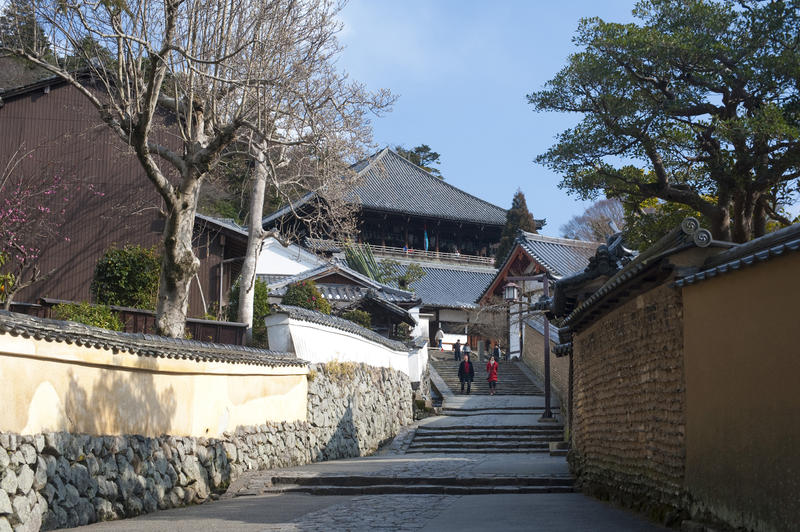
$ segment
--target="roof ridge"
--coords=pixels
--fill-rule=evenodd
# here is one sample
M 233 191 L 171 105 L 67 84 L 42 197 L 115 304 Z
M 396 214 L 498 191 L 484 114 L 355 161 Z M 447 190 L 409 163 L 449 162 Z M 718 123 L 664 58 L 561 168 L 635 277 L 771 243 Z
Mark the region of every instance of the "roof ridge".
M 552 237 L 536 233 L 520 230 L 520 233 L 530 240 L 536 240 L 544 242 L 560 243 L 584 247 L 596 248 L 603 244 L 602 242 L 594 242 L 558 237 Z
M 466 191 L 446 181 L 445 179 L 437 177 L 402 156 L 387 146 L 378 155 L 375 160 L 377 160 L 382 157 L 387 153 L 393 154 L 406 164 L 410 166 L 430 179 L 434 180 L 474 199 L 489 206 L 506 212 L 508 210 L 493 204 Z M 369 166 L 368 164 L 362 171 L 366 170 Z

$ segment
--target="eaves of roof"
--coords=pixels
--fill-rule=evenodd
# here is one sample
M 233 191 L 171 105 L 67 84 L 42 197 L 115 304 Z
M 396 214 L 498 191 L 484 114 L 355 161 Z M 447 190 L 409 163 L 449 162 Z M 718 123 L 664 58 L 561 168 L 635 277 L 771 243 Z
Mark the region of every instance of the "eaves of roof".
M 299 359 L 293 354 L 247 347 L 171 338 L 140 333 L 130 333 L 118 332 L 71 322 L 41 318 L 4 311 L 0 311 L 0 332 L 39 340 L 54 341 L 106 349 L 116 352 L 128 352 L 135 355 L 147 357 L 183 359 L 198 362 L 220 362 L 274 367 L 285 366 L 306 366 L 306 362 Z
M 212 217 L 212 216 L 196 213 L 195 217 L 207 223 L 213 224 L 222 229 L 227 230 L 239 236 L 248 237 L 248 233 L 247 229 L 234 222 L 233 219 Z
M 723 246 L 728 247 L 723 243 L 716 243 L 712 240 L 710 231 L 701 228 L 697 220 L 693 218 L 687 218 L 678 226 L 645 251 L 641 253 L 625 266 L 606 281 L 601 287 L 585 300 L 578 304 L 567 316 L 560 320 L 559 327 L 572 329 L 583 320 L 586 315 L 599 303 L 607 297 L 621 289 L 625 285 L 643 275 L 654 267 L 661 263 L 663 259 L 693 247 Z
M 705 262 L 702 270 L 675 281 L 674 285 L 679 288 L 695 284 L 728 273 L 734 272 L 749 266 L 755 265 L 792 252 L 800 251 L 800 224 L 796 224 L 776 232 L 740 245 L 712 257 Z
M 511 249 L 498 270 L 496 278 L 492 281 L 480 295 L 478 299 L 483 299 L 495 284 L 496 279 L 504 275 L 505 270 L 519 248 L 547 272 L 549 277 L 556 280 L 561 278 L 584 270 L 589 263 L 589 259 L 594 255 L 600 243 L 590 242 L 545 236 L 520 230 Z

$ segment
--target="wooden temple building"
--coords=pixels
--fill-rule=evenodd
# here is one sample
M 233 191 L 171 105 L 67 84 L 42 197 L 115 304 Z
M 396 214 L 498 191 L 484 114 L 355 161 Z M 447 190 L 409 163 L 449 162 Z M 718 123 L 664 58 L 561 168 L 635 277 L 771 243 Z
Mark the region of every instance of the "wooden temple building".
M 494 256 L 506 218 L 506 210 L 467 193 L 420 168 L 387 147 L 352 166 L 358 174 L 359 182 L 349 197 L 359 210 L 359 241 L 381 248 L 376 251 L 440 254 L 441 258 L 457 260 L 462 256 L 490 258 Z M 265 229 L 292 227 L 293 232 L 303 237 L 304 229 L 301 224 L 293 225 L 300 215 L 318 207 L 319 197 L 314 194 L 308 194 L 290 206 L 286 206 L 262 219 Z M 310 241 L 309 247 L 322 246 L 324 242 Z M 537 219 L 537 227 L 541 228 L 546 221 Z

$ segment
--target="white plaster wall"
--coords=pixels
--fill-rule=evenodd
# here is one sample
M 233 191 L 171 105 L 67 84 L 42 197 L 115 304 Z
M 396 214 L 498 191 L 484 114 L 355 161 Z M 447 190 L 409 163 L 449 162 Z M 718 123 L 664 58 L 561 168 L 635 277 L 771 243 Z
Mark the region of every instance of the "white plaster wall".
M 420 349 L 412 349 L 409 354 L 409 377 L 412 382 L 419 382 L 421 379 L 424 373 L 428 363 L 428 343 L 426 342 Z
M 440 309 L 439 312 L 439 320 L 444 322 L 467 323 L 468 321 L 468 316 L 467 312 L 462 310 L 448 309 Z
M 364 363 L 376 367 L 390 367 L 411 377 L 411 354 L 407 351 L 396 351 L 359 335 L 328 326 L 289 318 L 285 313 L 266 317 L 270 348 L 278 351 L 292 350 L 298 358 L 313 363 L 324 363 L 332 361 Z
M 304 250 L 298 246 L 292 245 L 285 247 L 273 238 L 266 240 L 263 246 L 257 263 L 256 270 L 256 274 L 287 275 L 295 275 L 301 273 L 324 263 L 324 260 Z

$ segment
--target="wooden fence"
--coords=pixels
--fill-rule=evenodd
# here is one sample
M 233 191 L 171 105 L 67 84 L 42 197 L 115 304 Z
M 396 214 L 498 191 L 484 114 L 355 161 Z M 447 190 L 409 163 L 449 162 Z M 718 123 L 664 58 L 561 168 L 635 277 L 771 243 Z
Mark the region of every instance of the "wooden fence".
M 187 337 L 195 340 L 232 345 L 245 345 L 245 338 L 246 324 L 240 323 L 189 318 L 186 322 L 186 329 Z M 123 332 L 155 334 L 155 315 L 154 311 L 115 306 L 110 306 L 123 323 Z M 11 311 L 45 318 L 52 318 L 52 308 L 58 304 L 75 302 L 48 298 L 40 298 L 38 303 L 12 303 Z

